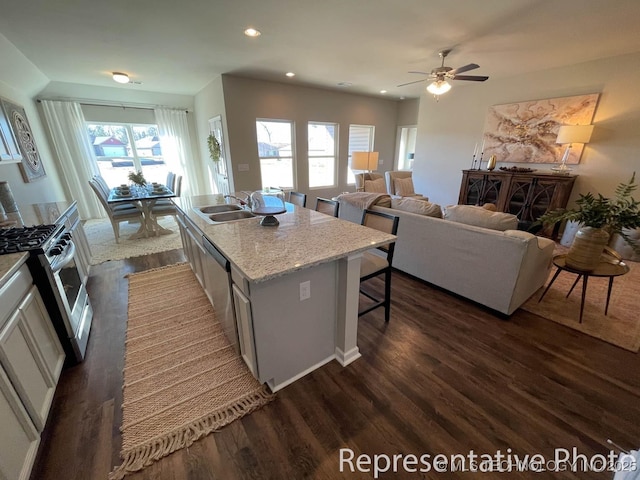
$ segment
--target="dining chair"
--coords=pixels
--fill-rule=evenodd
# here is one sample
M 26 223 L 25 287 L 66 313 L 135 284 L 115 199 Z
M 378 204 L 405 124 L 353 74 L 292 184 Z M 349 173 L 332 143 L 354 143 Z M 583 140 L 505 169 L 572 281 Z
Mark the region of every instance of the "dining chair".
M 100 188 L 105 198 L 108 198 L 111 190 L 107 183 L 101 175 L 97 174 L 92 177 L 92 179 Z M 130 202 L 118 202 L 120 203 L 110 205 L 111 211 L 119 211 L 128 209 L 133 208 L 137 208 L 135 204 Z
M 97 180 L 92 179 L 89 182 L 91 188 L 92 188 L 106 212 L 110 220 L 116 242 L 119 243 L 119 227 L 121 222 L 126 221 L 133 221 L 142 222 L 143 220 L 142 212 L 138 208 L 134 206 L 122 208 L 124 205 L 108 203 L 108 195 L 105 194 L 102 188 Z
M 166 187 L 173 191 L 174 191 L 175 187 L 175 183 L 176 175 L 174 172 L 168 172 L 167 176 L 166 183 L 165 182 Z
M 289 197 L 288 202 L 298 206 L 305 207 L 306 207 L 306 203 L 307 195 L 303 193 L 294 191 L 290 191 L 289 193 Z
M 338 217 L 339 206 L 339 202 L 336 200 L 332 200 L 320 197 L 316 198 L 316 205 L 315 210 L 322 213 L 336 217 Z
M 392 265 L 395 243 L 395 241 L 371 250 L 364 252 L 361 260 L 360 277 L 360 293 L 375 302 L 357 313 L 359 317 L 379 307 L 384 306 L 385 312 L 385 322 L 389 322 L 390 318 L 391 287 Z M 363 213 L 361 224 L 365 226 L 395 235 L 397 234 L 399 220 L 398 216 L 366 209 Z M 380 275 L 384 275 L 384 299 L 379 299 L 362 288 L 362 283 Z
M 173 216 L 177 222 L 177 208 L 173 202 L 168 198 L 163 199 L 158 199 L 153 207 L 152 206 L 151 213 L 156 217 L 169 216 Z M 172 190 L 177 197 L 181 196 L 182 176 L 180 175 L 176 175 L 174 181 L 174 189 Z

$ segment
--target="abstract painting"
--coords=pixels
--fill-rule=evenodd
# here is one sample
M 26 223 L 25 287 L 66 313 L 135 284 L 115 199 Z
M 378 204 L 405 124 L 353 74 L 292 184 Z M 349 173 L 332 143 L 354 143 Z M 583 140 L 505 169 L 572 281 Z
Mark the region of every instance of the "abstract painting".
M 563 125 L 588 125 L 592 123 L 599 94 L 593 94 L 547 99 L 492 106 L 488 109 L 485 123 L 484 138 L 484 158 L 488 159 L 491 155 L 495 155 L 498 162 L 554 164 L 559 163 L 566 145 L 557 144 L 556 140 L 559 127 Z M 574 144 L 566 164 L 578 164 L 583 148 L 583 144 Z
M 22 155 L 22 161 L 19 165 L 24 182 L 29 182 L 46 176 L 44 168 L 39 154 L 36 145 L 34 137 L 23 107 L 12 103 L 5 99 L 2 99 L 2 107 L 11 125 Z

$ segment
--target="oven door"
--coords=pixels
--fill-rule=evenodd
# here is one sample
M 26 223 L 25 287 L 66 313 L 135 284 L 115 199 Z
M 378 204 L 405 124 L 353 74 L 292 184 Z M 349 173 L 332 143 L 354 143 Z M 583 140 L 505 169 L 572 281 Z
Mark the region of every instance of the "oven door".
M 92 316 L 91 308 L 89 304 L 88 297 L 82 278 L 82 274 L 77 262 L 77 254 L 74 242 L 70 241 L 67 245 L 62 255 L 56 258 L 51 264 L 51 268 L 56 287 L 58 300 L 62 311 L 62 315 L 68 335 L 72 342 L 72 345 L 79 360 L 84 358 Z

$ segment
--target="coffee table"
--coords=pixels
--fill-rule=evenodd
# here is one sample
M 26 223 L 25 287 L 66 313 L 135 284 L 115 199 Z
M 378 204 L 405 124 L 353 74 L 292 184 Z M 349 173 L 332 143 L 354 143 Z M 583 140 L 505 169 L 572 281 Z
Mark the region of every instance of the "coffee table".
M 609 279 L 605 309 L 605 315 L 607 315 L 614 278 L 628 273 L 631 268 L 619 259 L 613 259 L 610 261 L 602 260 L 595 269 L 589 271 L 585 271 L 572 268 L 566 265 L 566 260 L 567 254 L 558 255 L 553 258 L 553 263 L 557 268 L 556 272 L 540 298 L 539 303 L 543 299 L 549 289 L 557 278 L 561 271 L 565 271 L 578 275 L 571 288 L 565 298 L 570 295 L 580 279 L 583 278 L 579 323 L 582 323 L 583 313 L 588 281 L 589 277 L 608 277 Z

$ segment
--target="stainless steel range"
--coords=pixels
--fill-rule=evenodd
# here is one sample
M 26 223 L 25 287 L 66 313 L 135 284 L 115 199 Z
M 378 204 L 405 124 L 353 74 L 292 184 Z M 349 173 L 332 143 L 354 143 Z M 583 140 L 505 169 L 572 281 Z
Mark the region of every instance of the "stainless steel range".
M 0 229 L 0 254 L 5 254 L 26 251 L 30 253 L 27 264 L 46 307 L 66 354 L 68 363 L 76 363 L 84 360 L 93 314 L 82 275 L 77 262 L 76 247 L 70 231 L 63 225 L 41 225 Z

